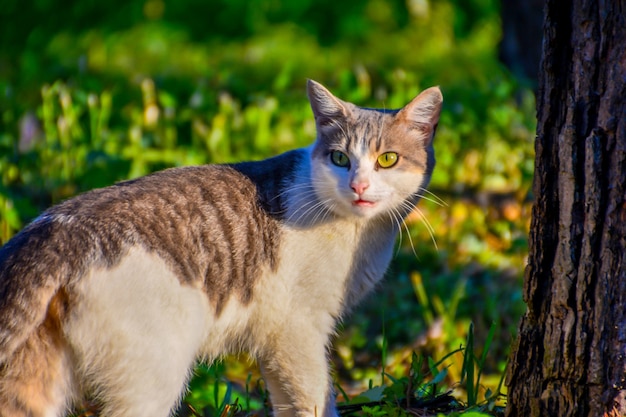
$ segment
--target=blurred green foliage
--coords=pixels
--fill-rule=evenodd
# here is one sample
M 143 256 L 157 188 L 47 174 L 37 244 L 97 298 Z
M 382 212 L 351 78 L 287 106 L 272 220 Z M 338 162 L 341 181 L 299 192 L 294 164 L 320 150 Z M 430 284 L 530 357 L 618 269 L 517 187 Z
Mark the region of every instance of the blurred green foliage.
M 470 322 L 474 322 L 476 346 L 486 337 L 495 322 L 496 333 L 481 381 L 488 387 L 496 386 L 502 374 L 510 341 L 522 310 L 520 277 L 525 260 L 533 163 L 534 95 L 524 81 L 515 79 L 497 60 L 497 46 L 501 35 L 498 0 L 298 0 L 225 0 L 199 1 L 129 0 L 122 2 L 35 0 L 28 2 L 4 0 L 0 13 L 0 244 L 8 239 L 46 207 L 83 191 L 171 166 L 265 158 L 291 148 L 307 145 L 314 139 L 314 126 L 304 89 L 306 78 L 317 79 L 342 98 L 369 107 L 398 108 L 431 84 L 442 86 L 445 102 L 436 139 L 437 165 L 430 188 L 448 204 L 425 201 L 407 224 L 385 286 L 347 321 L 335 344 L 337 376 L 347 391 L 380 376 L 380 367 L 395 375 L 409 370 L 412 350 L 440 358 L 465 343 Z M 463 358 L 452 356 L 447 375 L 452 384 L 461 380 Z M 248 372 L 238 368 L 227 377 L 244 382 Z M 433 237 L 422 219 L 432 224 Z M 206 398 L 196 391 L 190 398 Z M 207 378 L 216 373 L 199 372 Z

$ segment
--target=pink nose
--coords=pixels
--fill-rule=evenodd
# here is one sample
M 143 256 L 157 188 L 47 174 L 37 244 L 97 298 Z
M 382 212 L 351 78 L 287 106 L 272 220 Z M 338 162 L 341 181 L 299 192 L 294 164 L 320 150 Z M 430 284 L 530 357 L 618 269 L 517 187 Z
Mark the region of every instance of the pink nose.
M 364 192 L 369 186 L 369 184 L 365 182 L 352 182 L 350 186 L 358 195 L 362 195 Z

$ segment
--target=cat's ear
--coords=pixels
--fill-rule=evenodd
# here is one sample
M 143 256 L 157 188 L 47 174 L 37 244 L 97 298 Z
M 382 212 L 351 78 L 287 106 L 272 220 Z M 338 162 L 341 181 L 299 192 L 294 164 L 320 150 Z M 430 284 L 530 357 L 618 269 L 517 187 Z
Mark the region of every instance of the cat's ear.
M 443 101 L 443 97 L 439 87 L 431 87 L 422 92 L 403 108 L 398 112 L 398 117 L 422 132 L 427 138 L 427 142 L 431 141 L 438 123 Z
M 337 119 L 344 118 L 348 113 L 347 103 L 337 98 L 328 90 L 324 86 L 317 82 L 309 79 L 307 82 L 307 92 L 310 103 L 315 119 L 316 123 L 319 127 L 330 126 L 336 123 Z

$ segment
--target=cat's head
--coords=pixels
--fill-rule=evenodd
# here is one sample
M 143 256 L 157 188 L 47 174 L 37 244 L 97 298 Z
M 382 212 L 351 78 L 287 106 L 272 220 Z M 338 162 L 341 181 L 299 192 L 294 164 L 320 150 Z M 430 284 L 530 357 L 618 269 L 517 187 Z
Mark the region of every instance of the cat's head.
M 337 98 L 318 82 L 308 80 L 308 94 L 317 127 L 317 139 L 313 147 L 311 166 L 313 186 L 320 202 L 329 210 L 340 216 L 354 216 L 366 218 L 392 213 L 404 215 L 408 213 L 430 179 L 435 161 L 432 143 L 438 121 L 443 99 L 438 86 L 425 90 L 400 110 L 386 110 L 362 108 Z

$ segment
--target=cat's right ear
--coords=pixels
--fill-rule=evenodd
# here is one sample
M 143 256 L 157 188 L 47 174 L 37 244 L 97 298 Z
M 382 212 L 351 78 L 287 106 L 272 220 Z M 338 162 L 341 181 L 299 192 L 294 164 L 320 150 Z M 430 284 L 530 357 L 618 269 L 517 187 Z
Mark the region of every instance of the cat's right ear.
M 307 92 L 311 107 L 318 127 L 332 126 L 336 124 L 338 119 L 346 117 L 348 113 L 347 105 L 348 104 L 337 98 L 321 84 L 310 79 L 307 82 Z
M 432 87 L 423 91 L 408 104 L 398 112 L 398 117 L 405 121 L 424 135 L 427 143 L 431 142 L 433 138 L 439 119 L 442 107 L 443 97 L 439 87 Z

